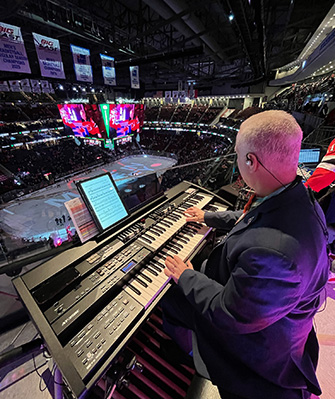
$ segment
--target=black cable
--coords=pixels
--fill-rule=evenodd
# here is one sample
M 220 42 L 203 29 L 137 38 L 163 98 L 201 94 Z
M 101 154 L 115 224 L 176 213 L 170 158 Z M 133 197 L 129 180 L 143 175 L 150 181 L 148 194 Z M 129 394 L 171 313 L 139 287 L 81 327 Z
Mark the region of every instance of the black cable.
M 282 187 L 286 188 L 287 186 L 288 185 L 284 185 L 268 168 L 264 166 L 262 162 L 261 162 L 256 154 L 253 154 L 256 158 L 259 163 L 278 183 L 280 183 Z M 248 156 L 249 154 L 250 153 L 246 154 L 247 159 L 249 160 Z
M 36 365 L 35 358 L 34 354 L 33 353 L 32 357 L 35 371 L 40 378 L 39 385 L 39 390 L 42 392 L 44 392 L 47 388 L 48 387 L 52 377 L 54 379 L 54 373 L 56 366 L 56 362 L 53 366 L 52 370 L 51 370 L 49 378 L 47 382 L 45 382 L 45 386 L 43 389 L 41 386 L 42 380 L 44 380 L 43 375 L 40 374 Z M 59 383 L 55 381 L 54 382 L 54 384 L 61 386 L 65 386 L 65 384 L 63 383 Z

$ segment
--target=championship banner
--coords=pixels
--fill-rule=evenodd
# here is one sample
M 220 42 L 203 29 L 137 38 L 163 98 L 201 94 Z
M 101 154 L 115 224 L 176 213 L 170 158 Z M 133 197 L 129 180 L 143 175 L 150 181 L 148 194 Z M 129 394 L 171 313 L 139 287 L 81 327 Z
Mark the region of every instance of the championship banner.
M 29 64 L 20 28 L 16 26 L 11 25 L 0 22 L 0 70 L 3 71 L 14 72 L 27 73 L 31 73 L 31 70 Z
M 140 88 L 139 73 L 139 67 L 137 66 L 129 66 L 130 70 L 131 88 L 134 89 L 138 89 Z
M 20 92 L 21 90 L 20 81 L 16 80 L 10 80 L 8 81 L 10 88 L 10 90 L 13 92 Z
M 49 92 L 51 93 L 55 93 L 54 89 L 51 82 L 49 82 Z
M 81 47 L 75 46 L 71 44 L 70 46 L 72 52 L 75 72 L 77 81 L 81 81 L 86 82 L 93 83 L 93 77 L 92 68 L 90 62 L 90 53 L 89 49 L 86 49 Z
M 31 79 L 30 82 L 32 90 L 32 92 L 37 93 L 41 93 L 41 89 L 39 80 L 35 80 Z
M 49 93 L 50 89 L 49 88 L 49 82 L 46 80 L 42 80 L 40 81 L 42 92 L 45 93 Z
M 181 90 L 180 92 L 179 90 L 179 98 L 180 102 L 184 103 L 186 99 L 186 94 L 185 90 Z
M 9 90 L 9 86 L 7 81 L 0 81 L 0 92 L 8 92 Z
M 165 91 L 165 100 L 166 102 L 170 102 L 171 98 L 171 91 Z
M 114 58 L 103 54 L 100 54 L 100 56 L 102 64 L 102 71 L 104 80 L 104 84 L 114 86 L 116 85 L 116 76 L 115 71 Z
M 156 92 L 153 96 L 153 98 L 162 98 L 163 96 L 163 91 L 156 91 Z
M 32 33 L 37 54 L 39 62 L 42 77 L 49 77 L 54 78 L 65 79 L 64 69 L 60 49 L 60 45 L 58 40 L 41 35 L 36 33 Z
M 172 94 L 173 102 L 177 102 L 178 100 L 179 95 L 179 91 L 173 91 Z
M 21 79 L 21 87 L 22 91 L 27 92 L 31 92 L 32 90 L 31 88 L 29 79 Z

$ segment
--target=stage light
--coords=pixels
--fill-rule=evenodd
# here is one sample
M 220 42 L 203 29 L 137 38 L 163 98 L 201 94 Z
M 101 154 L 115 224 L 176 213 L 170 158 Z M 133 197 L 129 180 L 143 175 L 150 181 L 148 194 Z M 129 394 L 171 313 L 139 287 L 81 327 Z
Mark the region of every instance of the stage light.
M 232 22 L 234 18 L 234 14 L 232 13 L 230 13 L 228 17 L 229 21 Z
M 63 85 L 59 85 L 59 89 L 61 90 L 65 90 L 64 89 Z

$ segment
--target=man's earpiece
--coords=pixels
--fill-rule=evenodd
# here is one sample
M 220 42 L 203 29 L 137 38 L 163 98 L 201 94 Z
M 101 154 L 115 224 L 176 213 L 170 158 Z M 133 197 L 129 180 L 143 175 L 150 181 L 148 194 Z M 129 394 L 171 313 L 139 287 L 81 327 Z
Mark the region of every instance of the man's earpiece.
M 247 159 L 246 163 L 249 167 L 252 163 L 252 161 L 247 155 L 246 159 Z

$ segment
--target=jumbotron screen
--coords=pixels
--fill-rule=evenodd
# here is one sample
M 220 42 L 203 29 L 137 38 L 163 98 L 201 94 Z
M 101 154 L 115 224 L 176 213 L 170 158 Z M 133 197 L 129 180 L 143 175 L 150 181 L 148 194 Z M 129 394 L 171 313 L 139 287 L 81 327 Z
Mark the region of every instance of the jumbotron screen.
M 58 108 L 64 124 L 65 126 L 65 133 L 71 133 L 71 130 L 75 136 L 84 138 L 107 139 L 106 129 L 99 105 L 95 104 L 58 104 Z
M 108 138 L 112 139 L 115 138 L 128 135 L 135 132 L 140 132 L 143 125 L 144 117 L 144 104 L 100 104 L 100 107 L 103 119 L 104 120 Z

